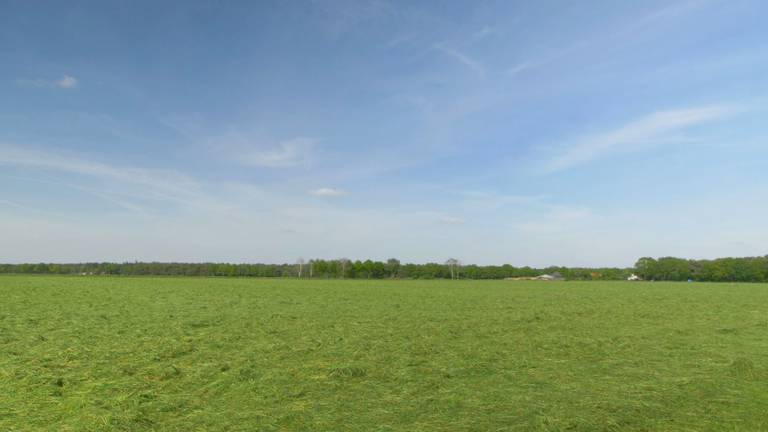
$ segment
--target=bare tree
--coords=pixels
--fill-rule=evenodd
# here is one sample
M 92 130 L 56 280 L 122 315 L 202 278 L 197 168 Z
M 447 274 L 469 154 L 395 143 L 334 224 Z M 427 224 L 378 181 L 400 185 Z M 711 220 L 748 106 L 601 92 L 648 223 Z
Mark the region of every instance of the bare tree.
M 346 269 L 350 261 L 348 258 L 341 258 L 338 260 L 341 267 L 341 278 L 344 278 L 346 273 Z
M 313 269 L 315 262 L 315 260 L 310 260 L 308 264 L 309 264 L 309 278 L 311 279 L 313 276 Z
M 449 268 L 451 276 L 451 279 L 456 279 L 458 275 L 458 270 L 460 265 L 460 261 L 457 259 L 453 258 L 449 258 L 445 263 Z
M 305 263 L 305 260 L 301 257 L 297 259 L 298 271 L 298 277 L 300 278 L 302 277 L 303 267 Z

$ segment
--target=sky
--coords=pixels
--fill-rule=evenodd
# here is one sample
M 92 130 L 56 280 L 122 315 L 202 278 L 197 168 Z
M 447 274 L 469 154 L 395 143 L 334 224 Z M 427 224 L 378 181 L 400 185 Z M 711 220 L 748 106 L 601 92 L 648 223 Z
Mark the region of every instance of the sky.
M 451 257 L 475 264 L 629 266 L 642 256 L 701 258 L 768 255 L 768 25 L 768 3 L 761 0 L 634 1 L 394 1 L 390 0 L 202 1 L 0 1 L 0 262 L 167 261 L 204 262 L 293 262 L 300 258 L 338 258 L 441 262 Z

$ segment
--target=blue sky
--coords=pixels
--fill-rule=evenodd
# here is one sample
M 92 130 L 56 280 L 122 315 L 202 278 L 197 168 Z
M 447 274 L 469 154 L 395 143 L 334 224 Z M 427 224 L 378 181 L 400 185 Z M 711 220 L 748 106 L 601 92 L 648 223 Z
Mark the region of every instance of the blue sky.
M 290 262 L 300 257 L 398 258 L 411 262 L 443 261 L 450 257 L 479 264 L 629 266 L 640 256 L 712 257 L 768 254 L 768 125 L 766 107 L 768 100 L 768 4 L 762 1 L 418 2 L 321 0 L 285 2 L 38 2 L 5 0 L 0 23 L 0 262 L 116 260 Z

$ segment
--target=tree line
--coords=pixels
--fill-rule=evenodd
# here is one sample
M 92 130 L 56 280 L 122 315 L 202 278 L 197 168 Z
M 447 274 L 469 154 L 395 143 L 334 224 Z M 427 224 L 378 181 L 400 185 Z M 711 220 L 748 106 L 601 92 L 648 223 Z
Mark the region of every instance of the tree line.
M 549 267 L 545 268 L 517 267 L 510 265 L 464 265 L 456 259 L 450 259 L 443 263 L 427 263 L 423 264 L 403 263 L 394 258 L 386 261 L 362 260 L 351 260 L 343 258 L 330 260 L 320 259 L 305 260 L 301 259 L 294 263 L 274 264 L 186 263 L 138 262 L 114 263 L 74 263 L 70 264 L 52 263 L 0 264 L 0 273 L 34 274 L 87 275 L 166 276 L 273 277 L 285 277 L 323 279 L 494 279 L 534 277 L 546 274 L 558 273 L 569 280 L 622 280 L 632 273 L 632 269 L 608 268 L 585 268 Z
M 654 258 L 646 257 L 639 259 L 633 268 L 578 268 L 553 266 L 544 268 L 520 267 L 509 265 L 464 265 L 456 259 L 450 259 L 442 263 L 427 263 L 423 264 L 403 263 L 394 258 L 386 261 L 337 259 L 329 260 L 322 259 L 298 260 L 294 263 L 272 264 L 192 263 L 137 262 L 115 263 L 78 263 L 66 264 L 54 263 L 0 264 L 0 273 L 13 274 L 109 275 L 148 276 L 270 277 L 282 277 L 326 279 L 495 279 L 536 277 L 545 274 L 558 274 L 569 280 L 624 280 L 633 273 L 645 280 L 665 281 L 740 282 L 768 282 L 768 255 L 762 257 L 724 258 L 709 260 L 694 260 L 671 257 Z
M 648 257 L 640 258 L 635 265 L 635 273 L 645 280 L 670 281 L 684 281 L 689 280 L 707 282 L 768 282 L 768 255 L 760 257 L 730 258 L 723 258 L 708 260 L 695 260 L 670 257 L 665 257 L 656 259 Z

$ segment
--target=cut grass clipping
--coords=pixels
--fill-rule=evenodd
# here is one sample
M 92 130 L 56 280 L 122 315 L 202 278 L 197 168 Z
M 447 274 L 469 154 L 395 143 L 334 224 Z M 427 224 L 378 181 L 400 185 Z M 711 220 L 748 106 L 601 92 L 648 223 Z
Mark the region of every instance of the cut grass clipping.
M 768 286 L 756 284 L 719 284 L 583 282 L 287 280 L 0 276 L 0 431 L 621 431 L 768 430 Z

